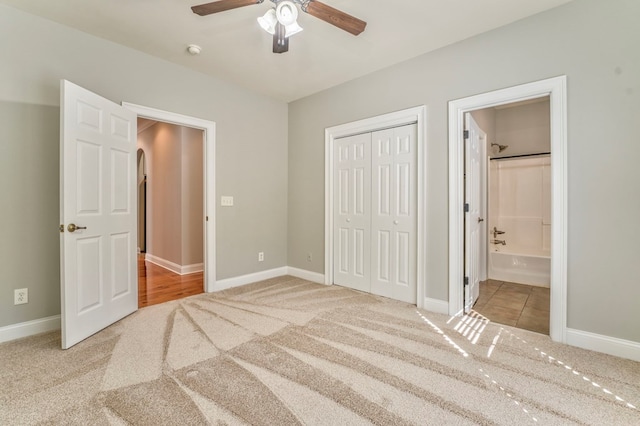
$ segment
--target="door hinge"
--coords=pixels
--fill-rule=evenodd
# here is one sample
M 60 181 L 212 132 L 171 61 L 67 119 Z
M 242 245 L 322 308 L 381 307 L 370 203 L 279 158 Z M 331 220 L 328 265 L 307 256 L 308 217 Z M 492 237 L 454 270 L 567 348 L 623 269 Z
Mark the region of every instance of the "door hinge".
M 464 280 L 464 286 L 468 286 L 469 284 L 469 277 L 466 277 L 465 275 Z
M 469 208 L 470 208 L 468 203 L 465 203 L 464 206 L 464 212 L 469 212 Z
M 469 137 L 469 132 L 468 130 L 464 130 L 463 135 L 464 139 L 468 139 Z

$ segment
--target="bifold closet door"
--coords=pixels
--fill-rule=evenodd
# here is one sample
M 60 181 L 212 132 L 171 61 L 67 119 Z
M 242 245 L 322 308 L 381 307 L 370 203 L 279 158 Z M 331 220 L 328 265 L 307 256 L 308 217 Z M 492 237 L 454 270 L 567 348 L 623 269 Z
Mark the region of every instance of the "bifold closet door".
M 371 258 L 371 293 L 410 303 L 416 303 L 416 280 L 417 272 L 416 245 L 417 219 L 416 215 L 417 181 L 416 124 L 399 127 L 372 133 L 372 208 L 371 227 L 372 231 Z
M 335 141 L 334 150 L 334 283 L 362 291 L 370 292 L 371 249 L 370 251 L 371 229 L 371 134 L 369 133 L 339 139 Z

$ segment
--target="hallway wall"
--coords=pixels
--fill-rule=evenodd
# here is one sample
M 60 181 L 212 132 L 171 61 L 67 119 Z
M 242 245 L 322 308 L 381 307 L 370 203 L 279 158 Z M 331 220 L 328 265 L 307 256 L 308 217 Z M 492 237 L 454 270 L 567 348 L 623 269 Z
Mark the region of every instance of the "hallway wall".
M 160 122 L 138 133 L 138 147 L 145 151 L 147 172 L 147 254 L 183 266 L 203 263 L 203 235 L 204 231 L 203 188 L 203 131 Z

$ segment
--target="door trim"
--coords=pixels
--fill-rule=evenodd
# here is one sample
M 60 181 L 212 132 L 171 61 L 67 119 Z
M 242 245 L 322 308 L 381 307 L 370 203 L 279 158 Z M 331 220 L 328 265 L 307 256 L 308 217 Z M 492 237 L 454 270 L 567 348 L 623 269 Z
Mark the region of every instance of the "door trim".
M 464 171 L 463 126 L 464 113 L 493 106 L 546 96 L 550 96 L 551 132 L 552 211 L 551 249 L 550 330 L 551 340 L 566 343 L 567 309 L 567 123 L 567 102 L 566 75 L 547 79 L 456 100 L 449 102 L 449 316 L 462 315 L 463 304 L 464 244 L 464 215 L 462 206 L 464 201 L 463 175 Z
M 151 119 L 173 124 L 202 130 L 204 134 L 204 172 L 205 176 L 204 189 L 204 215 L 210 219 L 203 224 L 206 230 L 205 234 L 204 253 L 205 265 L 204 270 L 205 292 L 212 292 L 217 290 L 216 285 L 216 216 L 215 175 L 215 122 L 156 109 L 122 101 L 122 106 L 135 112 L 140 117 Z
M 324 282 L 328 285 L 333 284 L 333 253 L 333 229 L 334 165 L 333 159 L 334 141 L 338 138 L 416 123 L 417 127 L 417 213 L 417 246 L 416 250 L 417 270 L 416 280 L 417 298 L 417 306 L 422 309 L 425 304 L 426 231 L 426 110 L 425 105 L 407 109 L 364 119 L 353 122 L 331 127 L 325 129 L 325 269 Z

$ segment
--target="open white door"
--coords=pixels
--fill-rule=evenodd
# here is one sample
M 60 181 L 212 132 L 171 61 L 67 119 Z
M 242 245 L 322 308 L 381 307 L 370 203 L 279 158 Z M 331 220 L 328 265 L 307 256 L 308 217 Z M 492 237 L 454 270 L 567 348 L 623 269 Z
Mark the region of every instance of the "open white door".
M 465 247 L 465 276 L 464 309 L 466 314 L 470 311 L 479 295 L 480 247 L 481 224 L 485 220 L 480 216 L 481 204 L 480 196 L 481 182 L 481 144 L 485 135 L 473 118 L 470 113 L 465 113 L 465 120 Z
M 138 302 L 137 280 L 136 233 L 137 208 L 136 203 L 136 158 L 137 114 L 63 79 L 61 83 L 61 153 L 60 157 L 61 259 L 61 291 L 62 347 L 66 349 L 137 310 Z

